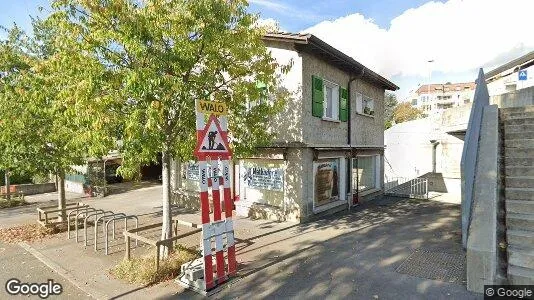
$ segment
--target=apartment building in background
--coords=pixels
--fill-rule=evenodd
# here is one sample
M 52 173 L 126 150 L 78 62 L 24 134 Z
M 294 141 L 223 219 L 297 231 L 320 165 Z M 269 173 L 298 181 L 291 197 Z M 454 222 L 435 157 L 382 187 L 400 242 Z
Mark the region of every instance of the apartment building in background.
M 421 85 L 418 89 L 409 96 L 409 102 L 415 107 L 421 110 L 428 115 L 440 114 L 445 110 L 449 108 L 462 106 L 466 104 L 471 103 L 474 95 L 475 87 L 476 86 L 474 82 L 468 82 L 464 83 L 431 84 Z

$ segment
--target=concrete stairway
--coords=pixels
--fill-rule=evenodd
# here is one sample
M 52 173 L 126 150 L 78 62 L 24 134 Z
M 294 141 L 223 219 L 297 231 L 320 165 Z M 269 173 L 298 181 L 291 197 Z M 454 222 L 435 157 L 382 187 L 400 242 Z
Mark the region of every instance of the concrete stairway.
M 504 137 L 504 160 L 504 190 L 506 219 L 506 231 L 508 264 L 507 271 L 509 284 L 534 284 L 534 106 L 500 109 L 500 115 Z

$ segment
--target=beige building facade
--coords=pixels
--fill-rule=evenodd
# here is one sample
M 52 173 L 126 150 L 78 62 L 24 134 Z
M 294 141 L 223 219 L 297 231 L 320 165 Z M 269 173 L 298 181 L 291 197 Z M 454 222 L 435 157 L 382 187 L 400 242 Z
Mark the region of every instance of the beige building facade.
M 291 94 L 286 104 L 285 111 L 274 118 L 270 128 L 277 136 L 271 146 L 261 149 L 255 157 L 234 158 L 232 183 L 237 215 L 299 222 L 308 220 L 323 214 L 346 209 L 360 201 L 368 201 L 383 193 L 384 113 L 384 90 L 397 90 L 397 86 L 316 37 L 312 35 L 278 33 L 265 35 L 264 40 L 273 57 L 281 64 L 292 63 L 292 69 L 283 77 L 283 85 Z M 192 162 L 176 166 L 174 186 L 181 191 L 198 191 L 198 167 Z M 190 206 L 196 207 L 193 199 Z

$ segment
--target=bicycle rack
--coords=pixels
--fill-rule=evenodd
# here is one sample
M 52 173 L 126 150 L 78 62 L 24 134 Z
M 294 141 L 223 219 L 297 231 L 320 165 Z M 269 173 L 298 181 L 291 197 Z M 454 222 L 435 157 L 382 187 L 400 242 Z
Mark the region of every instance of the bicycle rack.
M 96 220 L 100 214 L 106 215 L 109 214 L 115 214 L 111 211 L 104 211 L 100 209 L 90 214 L 87 214 L 84 219 L 84 245 L 87 246 L 87 222 L 88 218 L 90 221 L 90 217 L 95 216 L 95 222 L 96 224 Z
M 117 214 L 108 215 L 104 215 L 97 218 L 95 222 L 94 231 L 94 239 L 95 237 L 94 250 L 97 251 L 98 249 L 98 223 L 102 220 L 103 229 L 107 230 L 104 226 L 104 221 L 108 218 L 122 217 L 126 217 L 126 214 L 122 213 L 115 213 Z M 115 227 L 114 225 L 113 229 L 115 232 Z M 114 236 L 114 232 L 113 231 L 113 234 Z M 107 236 L 107 231 L 106 234 Z
M 121 216 L 115 217 L 106 221 L 105 228 L 103 226 L 103 232 L 105 236 L 105 254 L 108 255 L 108 235 L 109 237 L 108 230 L 109 222 L 117 220 L 124 219 L 125 225 L 125 229 L 123 230 L 127 231 L 128 218 L 129 219 L 135 219 L 136 228 L 138 228 L 138 217 L 134 215 L 129 215 L 127 216 Z M 113 240 L 114 238 L 115 233 L 113 230 Z M 136 238 L 136 247 L 138 244 L 138 242 Z
M 71 238 L 70 233 L 71 225 L 70 227 L 71 214 L 74 213 L 78 213 L 79 209 L 83 208 L 87 208 L 90 206 L 88 205 L 84 205 L 76 208 L 76 210 L 73 210 L 68 213 L 67 220 L 67 240 Z
M 87 213 L 97 211 L 97 209 L 91 207 L 87 207 L 84 212 L 80 212 L 76 214 L 75 222 L 76 240 L 77 244 L 79 242 L 78 235 L 78 222 L 79 216 L 83 214 L 85 216 Z

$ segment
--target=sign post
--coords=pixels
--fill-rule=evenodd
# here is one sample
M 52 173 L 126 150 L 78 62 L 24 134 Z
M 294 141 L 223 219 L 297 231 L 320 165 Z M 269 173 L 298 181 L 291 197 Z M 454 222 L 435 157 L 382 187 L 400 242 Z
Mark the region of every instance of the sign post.
M 196 116 L 197 144 L 194 153 L 198 160 L 199 168 L 202 233 L 201 247 L 203 258 L 182 265 L 182 272 L 178 280 L 183 285 L 205 295 L 210 295 L 218 291 L 219 286 L 236 274 L 237 265 L 235 254 L 235 242 L 232 217 L 233 201 L 231 197 L 230 176 L 230 161 L 232 154 L 228 141 L 227 105 L 221 102 L 199 100 L 196 104 L 197 111 Z M 212 195 L 213 221 L 211 218 L 209 189 Z M 225 219 L 221 218 L 223 207 L 221 200 L 224 204 Z M 208 170 L 211 166 L 211 174 Z M 215 247 L 211 247 L 214 241 Z M 213 265 L 215 257 L 215 269 Z

